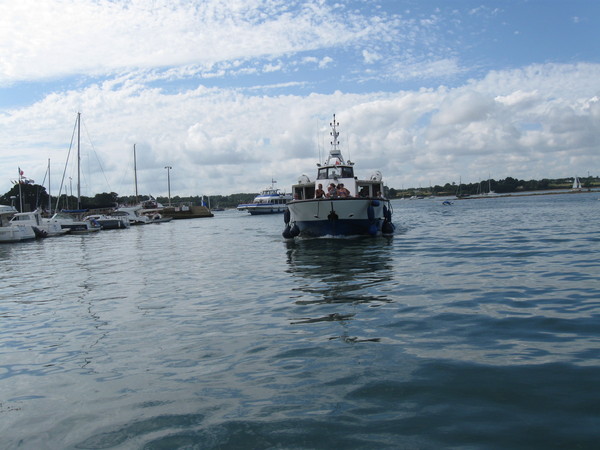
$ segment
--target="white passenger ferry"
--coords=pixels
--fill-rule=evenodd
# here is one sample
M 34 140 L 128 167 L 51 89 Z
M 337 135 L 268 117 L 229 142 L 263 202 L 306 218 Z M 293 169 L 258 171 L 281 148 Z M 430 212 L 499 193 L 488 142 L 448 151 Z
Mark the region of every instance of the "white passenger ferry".
M 287 210 L 287 203 L 292 200 L 292 195 L 280 192 L 281 191 L 273 186 L 277 182 L 273 180 L 271 186 L 261 191 L 258 196 L 255 197 L 252 203 L 238 205 L 237 209 L 241 211 L 245 210 L 254 215 L 263 214 L 282 213 Z

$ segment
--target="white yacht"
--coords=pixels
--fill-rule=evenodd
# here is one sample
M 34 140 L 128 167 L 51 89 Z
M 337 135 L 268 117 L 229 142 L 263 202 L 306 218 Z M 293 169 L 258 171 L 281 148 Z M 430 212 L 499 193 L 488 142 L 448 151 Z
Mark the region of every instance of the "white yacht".
M 46 237 L 57 236 L 66 234 L 69 230 L 62 227 L 60 222 L 58 220 L 51 218 L 43 218 L 40 211 L 37 209 L 32 212 L 15 213 L 10 222 L 11 224 L 18 225 L 26 225 L 31 226 L 38 237 Z
M 277 181 L 272 180 L 271 186 L 264 189 L 254 199 L 252 203 L 238 205 L 237 209 L 241 211 L 246 210 L 252 215 L 265 214 L 282 213 L 287 210 L 287 203 L 293 199 L 292 195 L 280 192 L 280 190 L 275 188 L 273 184 Z
M 88 210 L 77 211 L 79 210 L 65 210 L 56 213 L 49 219 L 59 223 L 63 229 L 65 229 L 72 234 L 82 234 L 100 231 L 102 228 L 99 223 L 92 219 L 86 219 L 80 216 Z
M 19 212 L 12 206 L 4 205 L 0 205 L 0 242 L 16 242 L 36 238 L 36 234 L 31 225 L 19 224 L 11 223 L 11 218 Z

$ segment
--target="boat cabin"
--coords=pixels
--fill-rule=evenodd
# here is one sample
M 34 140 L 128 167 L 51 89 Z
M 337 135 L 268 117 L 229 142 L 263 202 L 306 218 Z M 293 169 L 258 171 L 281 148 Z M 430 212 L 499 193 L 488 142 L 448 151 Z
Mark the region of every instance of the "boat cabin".
M 38 211 L 33 212 L 19 213 L 14 215 L 10 222 L 14 224 L 24 223 L 28 225 L 39 226 L 41 225 L 41 217 Z
M 319 167 L 316 181 L 310 181 L 306 175 L 302 175 L 296 184 L 292 186 L 294 200 L 303 200 L 315 198 L 315 191 L 318 184 L 322 184 L 324 192 L 327 192 L 327 187 L 332 183 L 336 185 L 342 183 L 346 189 L 350 192 L 350 197 L 376 198 L 381 196 L 383 192 L 383 185 L 381 181 L 381 175 L 377 173 L 367 180 L 360 180 L 355 177 L 352 165 L 344 166 L 336 165 L 334 166 Z

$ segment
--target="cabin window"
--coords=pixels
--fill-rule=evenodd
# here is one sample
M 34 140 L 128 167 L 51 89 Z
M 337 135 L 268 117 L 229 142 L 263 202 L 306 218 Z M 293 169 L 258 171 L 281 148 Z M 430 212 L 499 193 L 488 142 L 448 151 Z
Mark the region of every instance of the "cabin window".
M 327 168 L 320 168 L 318 171 L 318 179 L 327 179 Z
M 370 192 L 369 191 L 369 186 L 359 186 L 358 189 L 358 196 L 361 197 L 367 197 L 371 196 Z
M 307 187 L 306 190 L 306 194 L 305 198 L 310 199 L 310 198 L 314 198 L 315 194 L 315 190 L 314 186 L 312 187 Z
M 354 176 L 352 167 L 343 167 L 342 170 L 342 178 L 353 178 Z
M 339 169 L 334 167 L 335 168 L 331 168 L 329 172 L 329 178 L 336 178 L 340 177 L 340 171 Z

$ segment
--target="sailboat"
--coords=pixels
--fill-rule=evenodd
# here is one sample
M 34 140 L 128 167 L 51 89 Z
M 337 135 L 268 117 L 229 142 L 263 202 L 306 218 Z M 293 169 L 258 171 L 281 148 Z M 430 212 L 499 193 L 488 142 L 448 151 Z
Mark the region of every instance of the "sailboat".
M 47 221 L 56 221 L 60 224 L 62 228 L 67 229 L 72 233 L 84 233 L 95 232 L 101 230 L 101 226 L 97 222 L 92 219 L 84 219 L 83 214 L 87 211 L 81 209 L 80 167 L 80 137 L 81 113 L 78 111 L 76 120 L 77 134 L 77 208 L 74 210 L 63 210 L 59 212 L 60 190 L 57 198 L 56 213 Z M 61 183 L 61 190 L 64 180 L 65 173 L 63 173 L 63 179 Z M 65 171 L 68 164 L 68 157 L 65 167 Z
M 573 191 L 580 191 L 582 190 L 582 186 L 579 178 L 577 177 L 579 176 L 575 176 L 572 188 Z
M 139 202 L 138 197 L 137 168 L 136 155 L 136 143 L 133 147 L 135 198 L 135 204 L 132 206 L 121 206 L 115 211 L 126 215 L 131 225 L 142 225 L 146 224 L 168 222 L 172 220 L 172 217 L 165 217 L 161 214 L 164 208 L 164 206 L 156 201 L 151 195 L 149 199 Z

